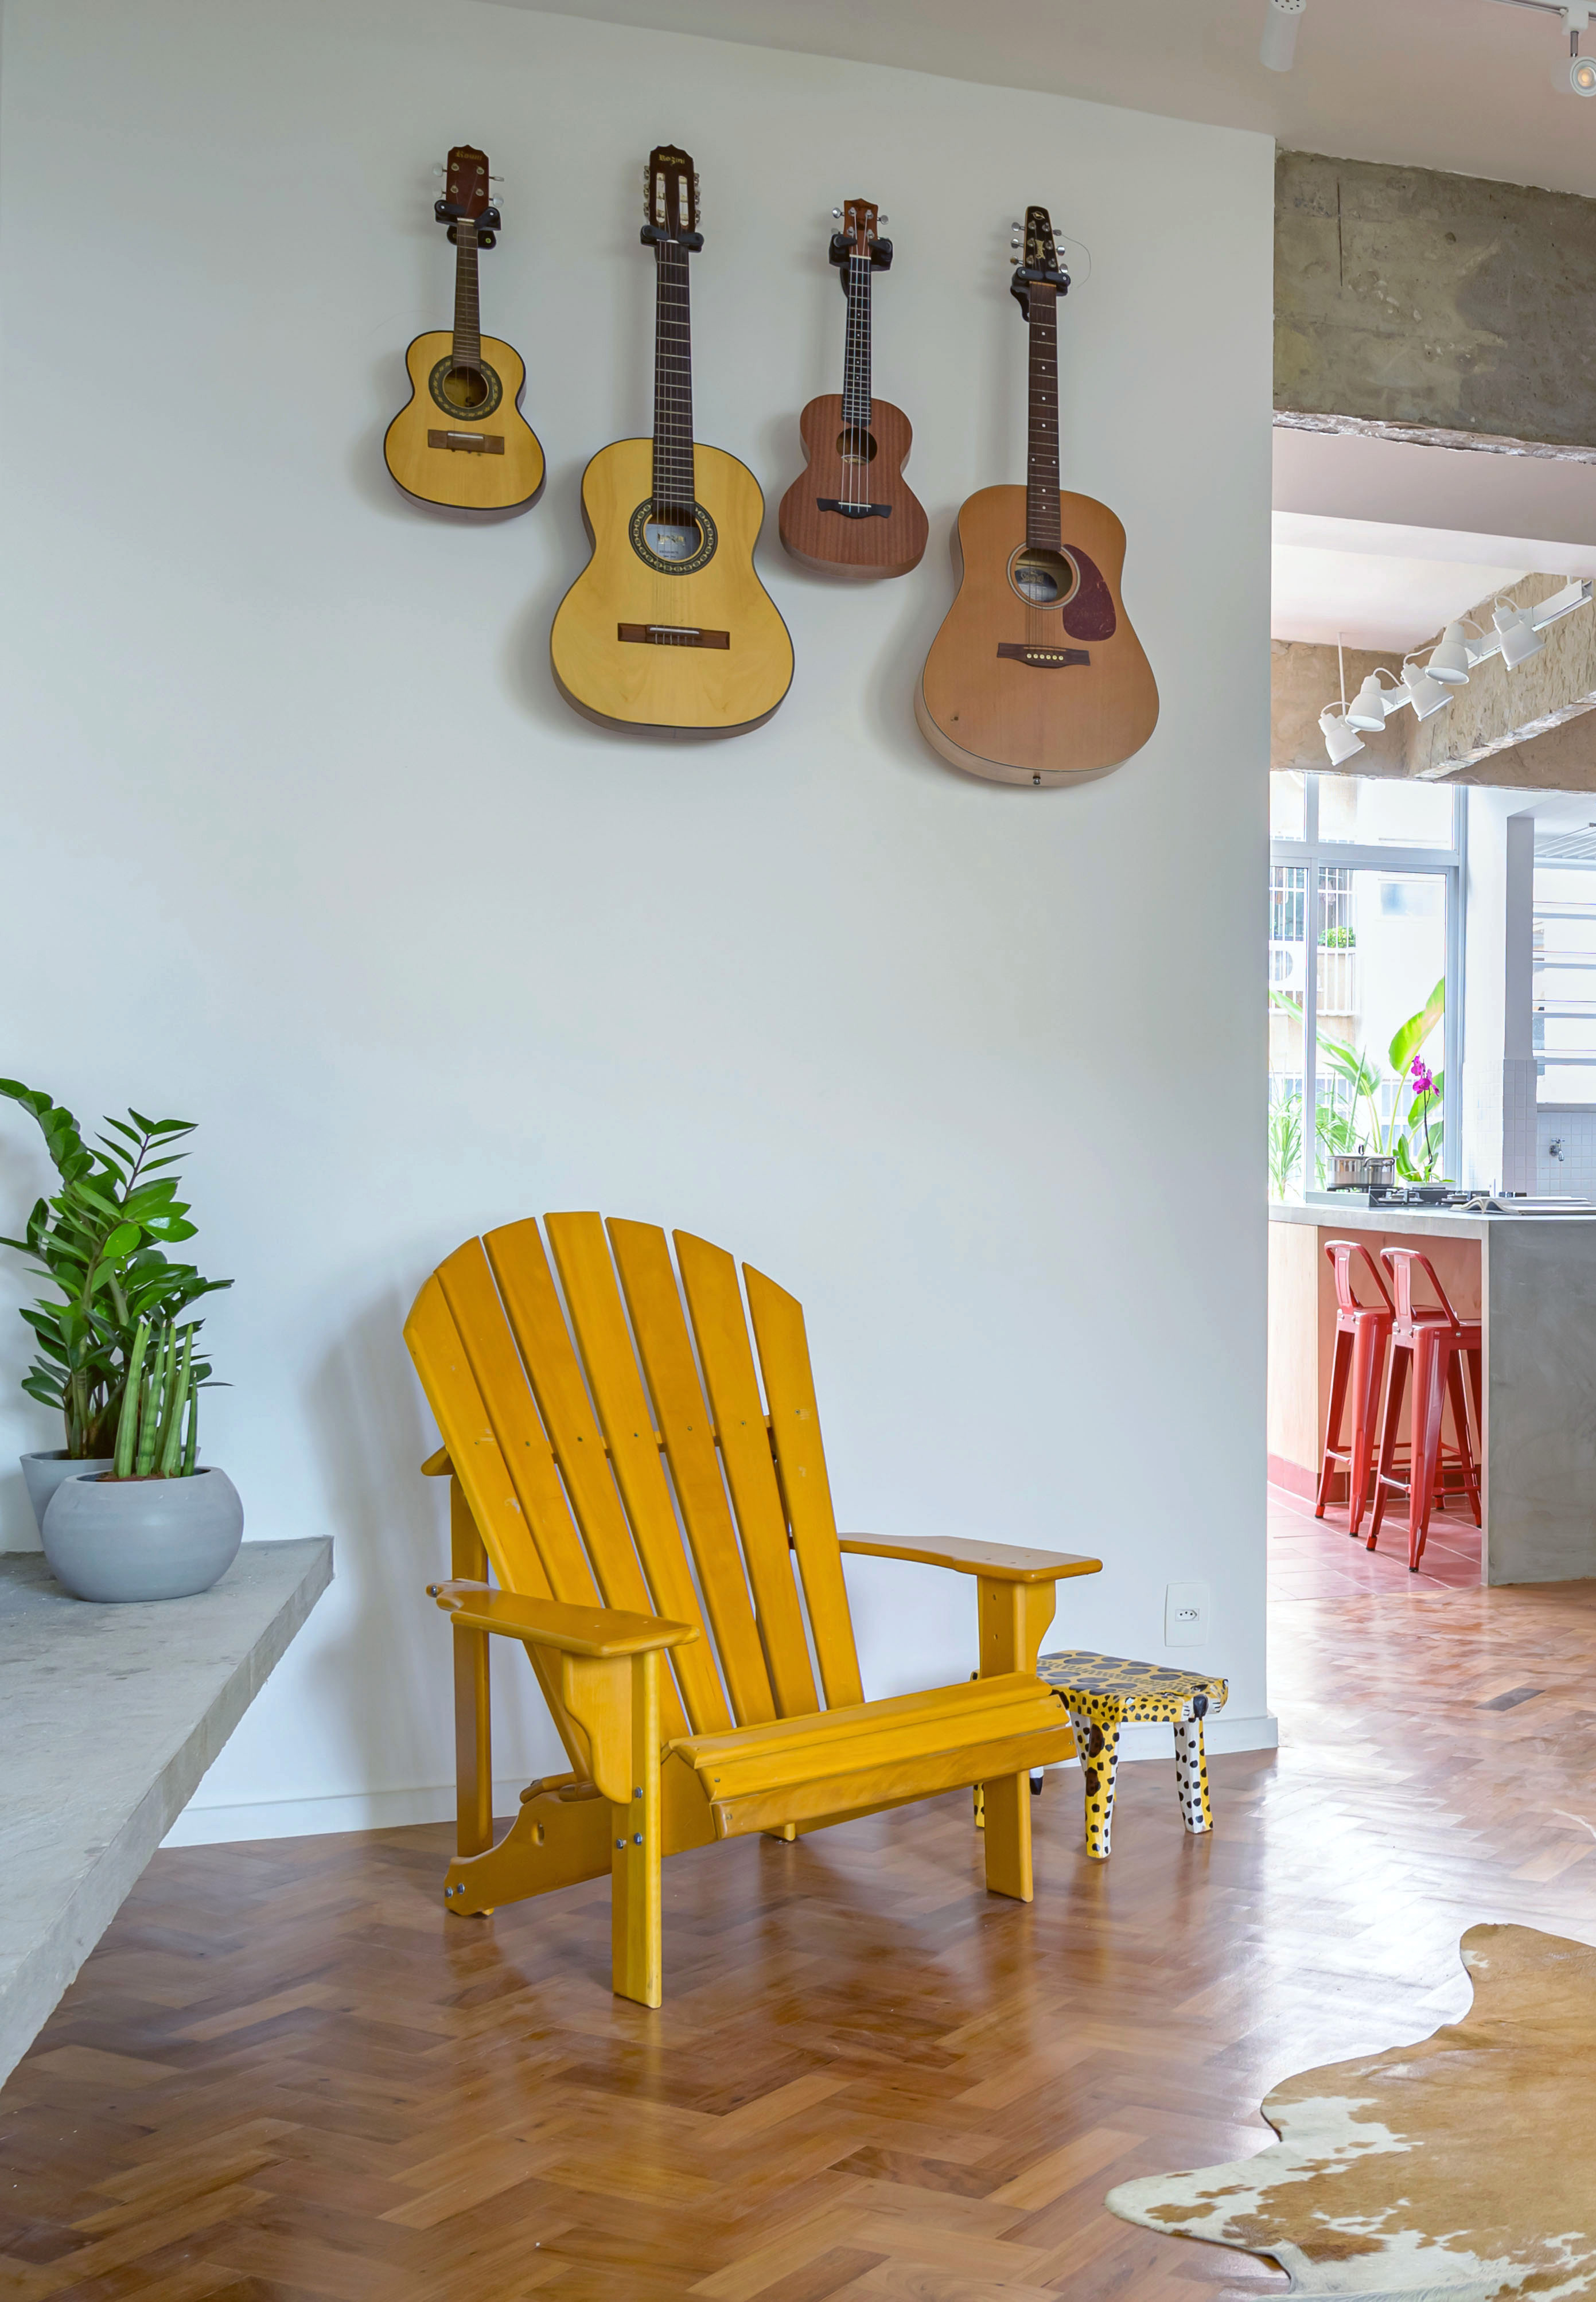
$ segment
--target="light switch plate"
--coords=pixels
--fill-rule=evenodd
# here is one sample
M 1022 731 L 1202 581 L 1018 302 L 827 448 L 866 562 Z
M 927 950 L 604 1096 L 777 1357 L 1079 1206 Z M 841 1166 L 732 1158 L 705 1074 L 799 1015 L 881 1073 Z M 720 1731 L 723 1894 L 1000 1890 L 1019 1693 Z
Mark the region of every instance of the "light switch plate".
M 1164 1643 L 1169 1647 L 1206 1644 L 1210 1631 L 1211 1608 L 1211 1588 L 1203 1582 L 1172 1584 L 1166 1587 Z

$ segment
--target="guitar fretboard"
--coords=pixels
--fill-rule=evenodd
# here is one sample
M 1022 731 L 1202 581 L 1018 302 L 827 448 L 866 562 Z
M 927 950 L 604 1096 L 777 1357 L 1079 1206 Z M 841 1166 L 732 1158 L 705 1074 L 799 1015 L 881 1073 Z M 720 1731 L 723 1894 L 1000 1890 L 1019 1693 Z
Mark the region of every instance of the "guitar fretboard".
M 1027 487 L 1027 541 L 1029 546 L 1058 550 L 1061 540 L 1060 485 L 1060 449 L 1058 413 L 1056 287 L 1033 281 L 1029 292 L 1029 381 Z
M 696 500 L 693 410 L 688 254 L 675 241 L 656 242 L 656 350 L 652 485 L 654 517 L 660 521 L 692 522 Z
M 460 220 L 456 224 L 457 264 L 453 350 L 453 364 L 457 368 L 479 369 L 482 362 L 478 273 L 477 222 Z
M 871 346 L 870 257 L 850 253 L 846 273 L 847 313 L 841 416 L 845 428 L 869 431 L 871 421 Z

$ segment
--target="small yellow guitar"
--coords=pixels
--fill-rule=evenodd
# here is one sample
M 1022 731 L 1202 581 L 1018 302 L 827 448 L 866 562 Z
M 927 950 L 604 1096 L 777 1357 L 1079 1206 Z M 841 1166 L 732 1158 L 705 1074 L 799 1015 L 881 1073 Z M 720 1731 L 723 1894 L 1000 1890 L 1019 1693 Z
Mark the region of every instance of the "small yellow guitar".
M 697 179 L 689 155 L 668 146 L 651 155 L 643 242 L 653 248 L 657 269 L 654 437 L 614 442 L 592 458 L 583 478 L 583 508 L 593 555 L 557 612 L 550 642 L 553 670 L 561 693 L 575 709 L 601 723 L 703 736 L 731 735 L 761 725 L 783 702 L 793 676 L 793 649 L 784 622 L 754 571 L 753 554 L 764 515 L 763 496 L 752 473 L 732 455 L 693 442 L 688 256 L 703 244 L 697 225 Z
M 536 501 L 544 483 L 545 467 L 542 446 L 518 410 L 525 380 L 525 365 L 512 346 L 481 335 L 477 250 L 492 248 L 501 220 L 491 198 L 487 156 L 474 147 L 458 147 L 449 154 L 445 195 L 435 203 L 435 217 L 447 224 L 457 251 L 455 324 L 452 332 L 426 332 L 411 342 L 407 356 L 412 398 L 390 425 L 383 446 L 387 466 L 402 491 L 420 502 L 468 511 L 503 514 L 525 510 Z

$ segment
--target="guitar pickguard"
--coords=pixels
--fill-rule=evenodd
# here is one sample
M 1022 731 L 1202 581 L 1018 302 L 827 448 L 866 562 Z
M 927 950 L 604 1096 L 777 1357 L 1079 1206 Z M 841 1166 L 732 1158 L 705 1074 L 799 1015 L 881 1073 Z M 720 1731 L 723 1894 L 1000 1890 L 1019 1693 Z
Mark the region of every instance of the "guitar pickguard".
M 1079 587 L 1063 609 L 1062 618 L 1064 632 L 1077 641 L 1105 641 L 1113 636 L 1118 625 L 1112 592 L 1095 562 L 1072 544 L 1066 547 L 1068 556 L 1079 570 Z

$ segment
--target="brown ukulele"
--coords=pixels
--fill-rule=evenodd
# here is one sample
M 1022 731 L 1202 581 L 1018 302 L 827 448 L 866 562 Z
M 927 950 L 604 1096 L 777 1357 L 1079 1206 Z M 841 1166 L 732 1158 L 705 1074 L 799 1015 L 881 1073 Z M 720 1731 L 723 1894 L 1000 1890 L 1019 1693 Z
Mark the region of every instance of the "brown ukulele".
M 784 496 L 778 514 L 779 538 L 789 555 L 810 568 L 853 577 L 899 576 L 915 567 L 924 552 L 928 533 L 927 515 L 901 476 L 913 435 L 901 409 L 871 395 L 871 278 L 892 264 L 892 243 L 878 237 L 880 218 L 874 204 L 854 199 L 835 213 L 842 226 L 831 238 L 830 262 L 838 268 L 848 301 L 842 393 L 811 399 L 799 419 L 808 468 Z
M 487 155 L 474 147 L 451 148 L 445 172 L 445 195 L 435 203 L 435 220 L 447 224 L 457 251 L 454 331 L 425 332 L 411 342 L 407 356 L 412 398 L 390 425 L 383 445 L 388 469 L 402 490 L 423 503 L 468 511 L 501 514 L 525 510 L 536 500 L 544 483 L 544 457 L 538 440 L 518 411 L 526 375 L 520 357 L 508 344 L 480 334 L 478 250 L 493 248 L 501 219 L 491 199 Z
M 1158 693 L 1148 661 L 1125 612 L 1120 590 L 1126 537 L 1121 523 L 1105 505 L 1087 496 L 1060 492 L 1056 307 L 1070 282 L 1057 256 L 1046 209 L 1027 208 L 1023 256 L 1012 285 L 1029 326 L 1029 399 L 1028 484 L 992 486 L 968 499 L 958 516 L 956 545 L 963 565 L 960 590 L 931 647 L 916 696 L 916 717 L 928 741 L 951 763 L 990 780 L 1053 786 L 1099 775 L 1121 763 L 1147 742 L 1158 719 Z

